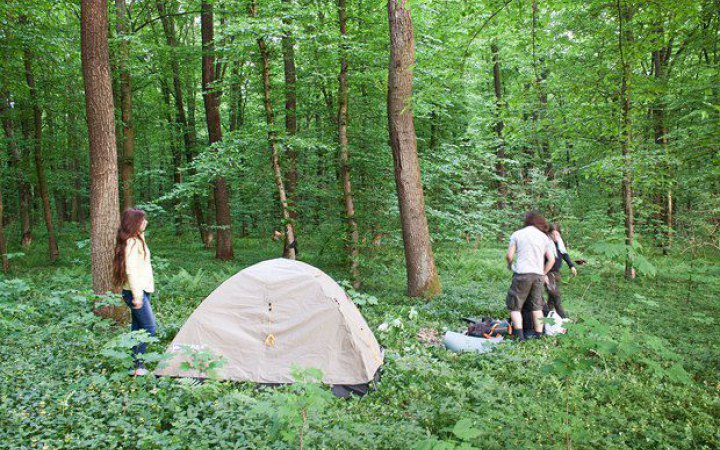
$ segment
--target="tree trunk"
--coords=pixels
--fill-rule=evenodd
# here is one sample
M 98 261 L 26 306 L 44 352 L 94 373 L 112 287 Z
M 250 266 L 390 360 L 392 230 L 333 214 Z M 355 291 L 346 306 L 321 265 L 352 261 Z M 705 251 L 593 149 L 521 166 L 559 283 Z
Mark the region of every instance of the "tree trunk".
M 288 202 L 280 162 L 277 139 L 277 134 L 274 130 L 274 116 L 271 101 L 269 59 L 268 50 L 264 39 L 261 38 L 257 40 L 261 55 L 264 92 L 264 102 L 266 114 L 266 121 L 268 128 L 268 141 L 270 146 L 272 167 L 281 205 L 284 225 L 286 230 L 285 237 L 285 244 L 283 254 L 288 259 L 296 259 L 296 250 L 297 246 L 295 233 L 291 215 L 288 206 Z
M 129 40 L 130 28 L 126 0 L 115 0 L 117 18 L 116 23 L 116 31 L 120 42 L 119 47 L 118 65 L 120 85 L 120 100 L 122 135 L 122 147 L 123 151 L 121 177 L 123 189 L 123 209 L 132 208 L 134 204 L 133 189 L 134 165 L 134 126 L 132 116 L 132 98 L 131 75 L 129 66 L 130 56 Z
M 661 48 L 652 52 L 653 70 L 655 81 L 659 86 L 660 93 L 652 110 L 654 125 L 654 142 L 659 145 L 664 158 L 668 159 L 668 132 L 665 113 L 666 107 L 663 97 L 666 89 L 667 73 L 667 67 L 671 54 L 671 47 L 662 45 Z M 662 242 L 663 254 L 667 255 L 672 245 L 672 237 L 673 227 L 672 218 L 673 214 L 672 183 L 669 165 L 667 161 L 661 169 L 664 183 L 661 188 L 664 192 L 662 196 L 661 206 L 663 223 Z M 657 24 L 658 39 L 662 42 L 664 38 L 664 30 L 661 24 Z
M 4 229 L 4 216 L 3 199 L 1 185 L 0 187 L 0 259 L 2 267 L 2 271 L 6 274 L 9 270 L 9 260 L 7 256 L 7 249 L 5 236 Z
M 390 56 L 388 86 L 388 105 L 389 139 L 393 154 L 396 183 L 405 252 L 408 288 L 408 294 L 413 297 L 422 296 L 429 298 L 441 292 L 441 285 L 435 265 L 425 210 L 412 107 L 412 67 L 415 63 L 414 40 L 410 10 L 405 7 L 406 0 L 388 0 L 390 43 Z
M 48 235 L 49 256 L 51 261 L 56 261 L 59 257 L 59 251 L 54 229 L 52 218 L 52 212 L 50 202 L 50 196 L 44 169 L 43 165 L 42 148 L 42 112 L 37 94 L 32 67 L 32 60 L 33 56 L 29 48 L 24 48 L 24 60 L 26 81 L 29 88 L 33 111 L 34 143 L 34 156 L 38 185 L 42 202 L 43 214 L 47 229 Z
M 294 48 L 294 39 L 291 33 L 290 28 L 291 24 L 288 18 L 289 12 L 287 12 L 283 20 L 283 24 L 287 29 L 282 38 L 282 49 L 284 65 L 285 97 L 285 124 L 287 136 L 291 139 L 297 132 L 297 121 L 296 108 L 297 104 L 296 95 L 296 74 Z M 286 145 L 285 154 L 288 160 L 288 169 L 286 174 L 287 184 L 287 193 L 290 205 L 290 217 L 294 219 L 298 216 L 295 210 L 295 193 L 297 182 L 297 151 L 293 149 L 292 144 Z M 292 0 L 282 0 L 289 7 Z
M 117 153 L 115 143 L 114 117 L 108 46 L 108 21 L 106 3 L 94 0 L 81 0 L 81 51 L 85 90 L 86 114 L 90 152 L 90 208 L 91 230 L 91 254 L 93 285 L 93 290 L 100 295 L 113 289 L 112 274 L 115 237 L 119 224 L 119 201 L 117 163 Z
M 203 94 L 210 146 L 222 140 L 222 133 L 219 106 L 220 101 L 219 93 L 213 85 L 217 80 L 215 69 L 213 7 L 210 2 L 203 0 L 201 4 L 201 21 L 203 56 L 202 61 L 202 76 Z M 229 201 L 229 192 L 226 180 L 222 177 L 215 179 L 214 188 L 217 230 L 216 253 L 216 258 L 222 260 L 229 260 L 233 258 L 231 223 L 231 215 Z
M 628 249 L 625 265 L 625 279 L 630 280 L 636 278 L 631 249 L 634 245 L 634 224 L 633 189 L 632 138 L 631 99 L 629 86 L 630 66 L 625 53 L 625 45 L 633 40 L 631 32 L 627 23 L 631 18 L 631 12 L 629 6 L 621 7 L 621 0 L 617 0 L 617 4 L 619 19 L 619 30 L 618 45 L 621 61 L 621 99 L 622 103 L 621 112 L 621 146 L 623 158 L 623 175 L 622 186 L 625 217 L 625 243 Z
M 165 116 L 168 126 L 169 135 L 168 138 L 172 156 L 173 166 L 173 184 L 176 186 L 182 183 L 182 153 L 177 141 L 174 131 L 176 123 L 172 116 L 172 105 L 170 97 L 170 90 L 163 78 L 160 83 L 161 85 L 161 90 L 165 104 Z M 175 229 L 175 233 L 178 237 L 182 231 L 182 222 L 177 200 L 173 200 L 173 210 Z
M 338 0 L 338 9 L 341 40 L 340 47 L 340 66 L 338 100 L 338 136 L 340 151 L 341 174 L 343 182 L 343 187 L 348 239 L 348 246 L 352 284 L 355 289 L 359 289 L 361 284 L 359 268 L 359 239 L 358 226 L 355 217 L 355 211 L 350 172 L 347 130 L 348 116 L 348 60 L 347 55 L 348 51 L 347 38 L 347 13 L 345 0 Z
M 194 108 L 195 104 L 192 98 L 188 101 L 189 115 L 185 114 L 184 97 L 180 73 L 180 67 L 177 56 L 174 52 L 178 46 L 173 16 L 168 14 L 165 7 L 165 0 L 157 0 L 156 5 L 161 21 L 167 44 L 173 52 L 170 58 L 170 62 L 173 84 L 173 89 L 176 112 L 175 119 L 182 133 L 186 160 L 189 165 L 194 158 L 197 138 L 196 137 L 195 120 L 189 121 L 188 115 L 194 117 Z M 192 201 L 192 209 L 201 239 L 207 248 L 211 248 L 212 234 L 209 227 L 198 195 L 194 194 Z M 189 171 L 190 176 L 196 174 L 192 166 Z
M 2 98 L 0 101 L 0 115 L 2 115 L 3 128 L 7 139 L 10 159 L 10 164 L 17 177 L 18 182 L 19 204 L 19 212 L 21 224 L 21 247 L 28 248 L 32 240 L 30 213 L 30 189 L 23 168 L 23 158 L 14 136 L 14 124 L 10 112 L 10 96 L 8 92 L 1 92 Z
M 532 0 L 532 48 L 533 68 L 535 75 L 535 85 L 537 90 L 539 110 L 534 110 L 532 115 L 534 127 L 534 132 L 537 145 L 541 157 L 545 162 L 545 166 L 544 173 L 549 180 L 553 180 L 555 176 L 549 142 L 544 124 L 547 116 L 547 92 L 545 84 L 547 79 L 547 71 L 544 62 L 544 58 L 537 58 L 536 51 L 536 33 L 538 26 L 538 5 L 537 0 Z M 542 66 L 538 71 L 538 65 Z M 542 127 L 542 131 L 537 129 Z
M 506 179 L 507 175 L 506 166 L 505 141 L 503 132 L 504 128 L 503 113 L 502 86 L 499 52 L 497 44 L 493 42 L 491 45 L 491 49 L 493 61 L 493 75 L 495 99 L 495 118 L 494 129 L 497 138 L 496 155 L 496 175 L 498 179 L 498 193 L 500 197 L 498 205 L 501 209 L 507 209 L 507 183 Z

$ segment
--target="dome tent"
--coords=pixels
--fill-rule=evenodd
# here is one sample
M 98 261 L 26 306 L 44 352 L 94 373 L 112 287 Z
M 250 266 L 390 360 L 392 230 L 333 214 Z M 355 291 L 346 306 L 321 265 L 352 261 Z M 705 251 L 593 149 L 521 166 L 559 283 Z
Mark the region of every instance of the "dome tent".
M 224 282 L 201 303 L 184 324 L 168 348 L 169 360 L 154 372 L 158 376 L 203 377 L 197 370 L 188 370 L 182 363 L 191 360 L 192 351 L 208 351 L 225 363 L 216 371 L 220 379 L 268 384 L 293 383 L 292 370 L 296 367 L 321 369 L 324 383 L 332 385 L 363 385 L 373 380 L 383 362 L 382 350 L 369 327 L 357 308 L 344 291 L 333 279 L 319 269 L 302 262 L 280 258 L 258 263 L 243 270 Z

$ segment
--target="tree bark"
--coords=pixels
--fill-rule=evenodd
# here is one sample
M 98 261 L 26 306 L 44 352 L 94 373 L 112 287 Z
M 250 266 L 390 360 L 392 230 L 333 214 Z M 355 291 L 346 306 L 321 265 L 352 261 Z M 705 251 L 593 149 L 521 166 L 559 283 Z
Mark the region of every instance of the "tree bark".
M 495 122 L 493 127 L 497 137 L 496 156 L 496 175 L 498 179 L 498 193 L 500 197 L 498 205 L 501 209 L 507 209 L 507 172 L 506 167 L 505 140 L 503 132 L 505 125 L 503 119 L 502 81 L 500 64 L 499 51 L 497 44 L 493 42 L 491 45 L 491 49 L 493 61 L 493 80 L 495 99 Z
M 406 0 L 388 0 L 388 7 L 390 42 L 390 54 L 388 88 L 388 105 L 389 139 L 393 154 L 396 183 L 405 252 L 408 288 L 408 294 L 413 297 L 422 296 L 429 298 L 441 292 L 441 285 L 435 265 L 425 210 L 412 107 L 412 67 L 415 63 L 414 40 L 410 10 L 406 6 Z
M 122 135 L 122 147 L 123 151 L 121 177 L 123 189 L 123 209 L 133 208 L 134 203 L 133 188 L 134 166 L 134 145 L 135 133 L 132 115 L 132 83 L 129 65 L 130 57 L 129 37 L 130 33 L 130 26 L 126 2 L 125 0 L 115 0 L 117 18 L 116 23 L 116 32 L 120 41 L 119 45 L 118 66 L 120 85 L 120 100 Z
M 213 7 L 212 3 L 203 0 L 201 4 L 201 27 L 203 54 L 202 61 L 202 75 L 203 95 L 210 146 L 221 141 L 222 137 L 221 121 L 219 107 L 220 101 L 219 92 L 212 84 L 217 81 L 215 69 Z M 216 214 L 217 233 L 216 250 L 216 258 L 222 260 L 229 260 L 233 258 L 231 223 L 231 215 L 229 203 L 229 192 L 226 179 L 218 176 L 214 183 L 214 191 Z
M 94 0 L 81 0 L 81 49 L 85 91 L 86 115 L 90 153 L 90 208 L 91 230 L 91 253 L 93 289 L 98 295 L 113 290 L 112 279 L 113 257 L 116 231 L 119 225 L 119 197 L 112 89 L 109 61 L 108 42 L 108 21 L 106 3 Z
M 43 164 L 42 149 L 42 112 L 37 94 L 32 65 L 32 52 L 26 47 L 23 52 L 24 56 L 24 60 L 26 81 L 29 88 L 33 111 L 33 128 L 34 158 L 39 190 L 41 198 L 43 210 L 43 214 L 48 234 L 49 259 L 54 262 L 59 258 L 59 251 L 54 229 L 50 201 L 50 196 Z
M 625 243 L 628 249 L 625 264 L 625 279 L 630 280 L 635 278 L 636 273 L 634 268 L 631 248 L 634 246 L 634 220 L 633 197 L 633 186 L 632 135 L 631 98 L 629 85 L 630 71 L 630 65 L 626 55 L 625 45 L 633 40 L 632 33 L 627 24 L 633 15 L 628 6 L 622 7 L 621 0 L 617 0 L 619 24 L 618 45 L 621 61 L 621 147 L 623 158 L 623 175 L 622 186 L 625 217 Z
M 351 280 L 354 288 L 359 289 L 361 285 L 359 266 L 359 235 L 357 222 L 355 218 L 355 210 L 350 173 L 348 139 L 347 133 L 348 121 L 348 99 L 349 95 L 348 82 L 348 70 L 347 19 L 346 0 L 338 0 L 338 11 L 341 40 L 339 49 L 340 55 L 340 66 L 338 100 L 338 136 L 340 151 L 341 178 L 342 176 L 345 210 L 347 225 L 347 233 Z

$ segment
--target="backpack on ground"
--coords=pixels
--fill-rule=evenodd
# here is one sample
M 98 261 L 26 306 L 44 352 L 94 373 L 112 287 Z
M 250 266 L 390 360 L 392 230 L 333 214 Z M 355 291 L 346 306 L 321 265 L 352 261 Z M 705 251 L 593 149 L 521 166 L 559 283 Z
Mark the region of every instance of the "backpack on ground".
M 475 337 L 492 338 L 509 335 L 512 334 L 512 326 L 508 320 L 493 319 L 491 318 L 483 317 L 482 319 L 470 324 L 466 333 L 466 335 Z

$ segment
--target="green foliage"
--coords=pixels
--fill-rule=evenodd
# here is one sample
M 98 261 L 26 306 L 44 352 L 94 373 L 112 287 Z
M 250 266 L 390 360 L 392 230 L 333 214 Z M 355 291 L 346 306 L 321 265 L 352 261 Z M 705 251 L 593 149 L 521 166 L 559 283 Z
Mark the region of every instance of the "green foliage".
M 653 277 L 656 275 L 657 271 L 655 267 L 644 255 L 640 253 L 642 246 L 638 240 L 634 240 L 632 245 L 628 245 L 623 242 L 618 242 L 619 238 L 614 240 L 602 241 L 597 242 L 589 247 L 591 251 L 615 263 L 620 268 L 624 267 L 625 261 L 629 260 L 638 273 Z
M 342 280 L 337 283 L 343 288 L 350 298 L 356 305 L 360 306 L 364 306 L 368 305 L 370 306 L 378 304 L 378 300 L 375 296 L 355 290 L 350 282 L 346 280 Z
M 25 265 L 22 276 L 0 291 L 15 293 L 0 297 L 0 355 L 0 412 L 7 426 L 0 427 L 0 440 L 12 448 L 30 444 L 61 448 L 123 448 L 298 448 L 301 436 L 305 448 L 405 449 L 409 448 L 498 449 L 510 446 L 578 446 L 628 448 L 715 448 L 719 399 L 713 390 L 718 352 L 716 318 L 713 310 L 718 291 L 716 279 L 700 282 L 689 303 L 685 301 L 689 267 L 678 258 L 652 260 L 661 270 L 655 279 L 641 278 L 631 285 L 591 264 L 583 267 L 578 277 L 563 286 L 565 306 L 575 320 L 567 335 L 524 343 L 501 345 L 488 355 L 455 354 L 417 339 L 422 330 L 461 330 L 460 316 L 505 316 L 503 300 L 510 280 L 502 265 L 504 243 L 472 249 L 463 244 L 443 244 L 436 248 L 446 287 L 443 295 L 431 302 L 408 300 L 403 294 L 404 271 L 391 269 L 403 257 L 399 248 L 384 249 L 368 262 L 378 269 L 366 274 L 366 294 L 378 298 L 378 304 L 363 308 L 363 314 L 374 331 L 385 321 L 390 329 L 375 334 L 387 351 L 382 380 L 366 398 L 343 400 L 333 398 L 316 370 L 296 371 L 296 384 L 262 389 L 253 384 L 128 376 L 132 347 L 141 341 L 150 342 L 146 360 L 150 370 L 163 361 L 162 351 L 202 298 L 236 269 L 193 257 L 204 252 L 190 244 L 177 244 L 171 231 L 155 229 L 150 247 L 166 266 L 158 275 L 153 305 L 161 330 L 156 339 L 113 326 L 90 312 L 95 299 L 84 288 L 90 284 L 83 269 L 70 261 L 84 250 L 78 249 L 56 268 Z M 244 249 L 236 263 L 239 268 L 273 255 L 277 248 L 263 240 L 236 240 L 237 248 Z M 304 248 L 309 262 L 327 270 L 342 267 L 343 260 L 319 253 L 324 241 L 307 239 Z M 202 268 L 206 282 L 197 284 L 191 293 L 166 295 L 181 267 L 192 277 Z M 206 373 L 219 368 L 219 358 L 198 352 L 186 368 Z M 46 249 L 33 245 L 23 263 L 42 261 Z M 698 255 L 696 263 L 712 274 L 719 270 L 715 261 Z
M 186 358 L 181 364 L 180 368 L 185 371 L 196 371 L 201 377 L 216 378 L 220 376 L 219 370 L 224 366 L 226 362 L 224 358 L 215 354 L 207 349 L 197 349 L 190 346 L 183 346 L 180 353 Z

